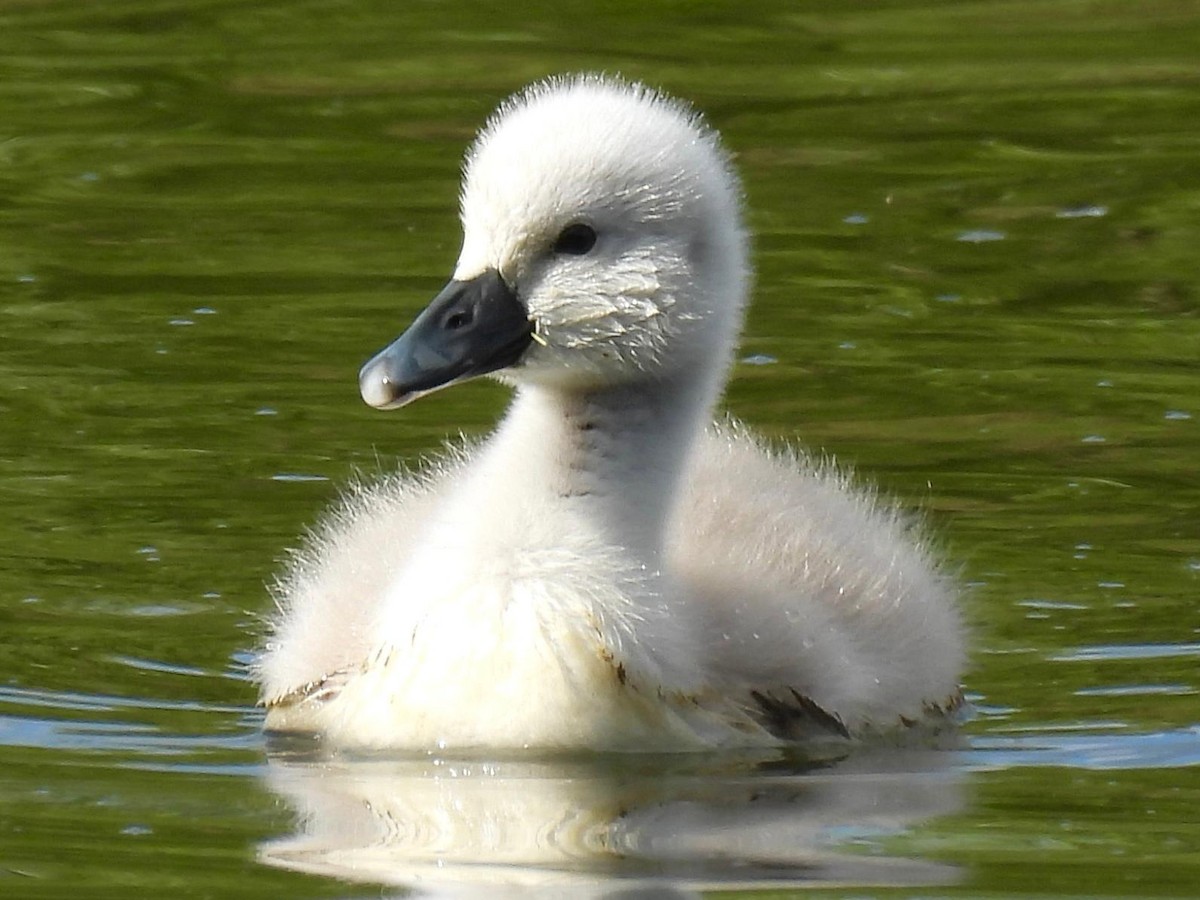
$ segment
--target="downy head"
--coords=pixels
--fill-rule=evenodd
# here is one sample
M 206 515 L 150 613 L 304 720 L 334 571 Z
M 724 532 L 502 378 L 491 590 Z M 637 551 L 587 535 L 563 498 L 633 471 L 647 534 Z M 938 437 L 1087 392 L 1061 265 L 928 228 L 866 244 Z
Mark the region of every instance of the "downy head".
M 747 250 L 741 228 L 738 186 L 716 136 L 689 108 L 643 87 L 593 75 L 541 82 L 506 102 L 493 116 L 468 154 L 461 199 L 464 242 L 452 281 L 396 342 L 365 364 L 359 378 L 364 400 L 375 407 L 393 408 L 448 384 L 486 373 L 514 384 L 537 384 L 569 390 L 588 390 L 667 377 L 682 371 L 717 386 L 736 338 L 745 291 Z

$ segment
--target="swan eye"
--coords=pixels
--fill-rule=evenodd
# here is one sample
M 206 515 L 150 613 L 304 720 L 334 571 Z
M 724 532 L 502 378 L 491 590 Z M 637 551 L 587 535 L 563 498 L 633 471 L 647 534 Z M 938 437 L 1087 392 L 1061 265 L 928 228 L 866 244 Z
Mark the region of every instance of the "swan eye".
M 583 223 L 577 223 L 566 226 L 556 240 L 553 248 L 555 253 L 574 255 L 583 255 L 589 252 L 596 243 L 597 235 L 593 228 Z

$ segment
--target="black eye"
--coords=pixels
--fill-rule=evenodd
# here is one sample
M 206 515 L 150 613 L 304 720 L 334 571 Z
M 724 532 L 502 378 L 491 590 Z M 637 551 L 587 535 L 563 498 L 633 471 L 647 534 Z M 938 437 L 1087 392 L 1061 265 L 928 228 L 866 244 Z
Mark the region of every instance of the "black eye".
M 586 224 L 577 223 L 568 226 L 560 233 L 554 245 L 554 252 L 572 255 L 583 255 L 589 252 L 596 243 L 597 235 L 594 229 Z
M 454 312 L 444 320 L 443 325 L 447 330 L 458 330 L 470 324 L 473 320 L 473 314 L 469 311 L 464 311 L 460 310 Z

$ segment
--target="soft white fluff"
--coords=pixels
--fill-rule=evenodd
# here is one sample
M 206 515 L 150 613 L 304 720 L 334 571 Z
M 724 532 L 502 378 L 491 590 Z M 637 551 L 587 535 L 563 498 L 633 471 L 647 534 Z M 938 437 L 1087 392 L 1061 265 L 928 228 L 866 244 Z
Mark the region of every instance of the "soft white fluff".
M 259 670 L 269 729 L 318 731 L 338 745 L 393 748 L 673 750 L 778 744 L 807 737 L 885 732 L 956 704 L 964 640 L 950 585 L 896 513 L 801 454 L 770 451 L 737 425 L 709 425 L 736 340 L 748 277 L 737 184 L 715 135 L 688 108 L 639 86 L 586 76 L 540 84 L 504 104 L 468 155 L 462 196 L 463 248 L 453 277 L 464 281 L 494 268 L 516 292 L 537 326 L 537 342 L 501 377 L 518 391 L 496 433 L 425 468 L 356 489 L 299 555 L 277 591 L 279 611 Z M 583 220 L 600 236 L 587 255 L 554 254 L 550 249 L 562 228 Z

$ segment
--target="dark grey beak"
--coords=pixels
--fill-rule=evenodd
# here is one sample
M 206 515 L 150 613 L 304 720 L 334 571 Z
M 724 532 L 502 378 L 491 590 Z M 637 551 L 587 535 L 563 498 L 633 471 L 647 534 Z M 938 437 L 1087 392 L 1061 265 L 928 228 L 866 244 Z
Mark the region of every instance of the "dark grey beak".
M 496 270 L 489 270 L 469 281 L 451 281 L 396 341 L 367 362 L 359 372 L 360 391 L 365 403 L 380 409 L 398 408 L 435 389 L 514 365 L 532 341 L 534 325 L 524 307 Z

